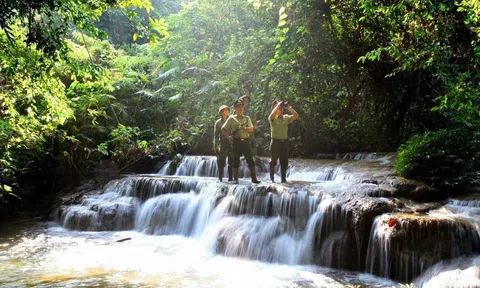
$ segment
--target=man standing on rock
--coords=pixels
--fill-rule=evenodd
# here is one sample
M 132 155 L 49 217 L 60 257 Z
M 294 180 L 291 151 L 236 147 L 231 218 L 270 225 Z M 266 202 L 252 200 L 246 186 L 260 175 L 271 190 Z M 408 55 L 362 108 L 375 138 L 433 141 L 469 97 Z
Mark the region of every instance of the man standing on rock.
M 251 132 L 253 133 L 250 133 L 250 146 L 252 151 L 252 155 L 257 161 L 256 157 L 258 156 L 257 153 L 257 143 L 255 135 L 255 132 Z M 239 98 L 244 104 L 244 112 L 246 115 L 248 107 L 251 100 L 249 96 L 248 95 L 244 95 Z M 252 123 L 254 123 L 254 116 L 253 110 L 251 114 Z
M 274 176 L 275 168 L 278 159 L 280 159 L 281 175 L 281 183 L 287 183 L 286 176 L 288 165 L 288 126 L 299 117 L 298 113 L 285 101 L 274 101 L 272 105 L 273 109 L 268 119 L 271 127 L 271 140 L 270 151 L 271 155 L 270 168 L 270 178 L 273 183 L 274 181 Z M 284 109 L 288 110 L 293 115 L 283 114 Z
M 250 133 L 254 132 L 255 129 L 249 116 L 244 115 L 244 104 L 242 100 L 238 99 L 234 104 L 235 114 L 229 117 L 222 127 L 222 132 L 224 136 L 229 138 L 232 142 L 233 152 L 233 169 L 234 183 L 238 184 L 240 157 L 243 155 L 248 164 L 250 171 L 252 183 L 261 183 L 257 180 L 256 175 L 255 166 L 250 145 Z
M 222 182 L 224 174 L 224 169 L 226 165 L 226 161 L 228 156 L 228 169 L 227 167 L 228 175 L 228 181 L 233 181 L 233 156 L 232 145 L 228 138 L 223 136 L 221 129 L 224 124 L 229 116 L 230 112 L 230 108 L 225 105 L 219 106 L 218 112 L 220 115 L 222 117 L 215 122 L 214 131 L 214 137 L 213 141 L 214 151 L 217 157 L 217 164 L 219 175 L 219 181 Z

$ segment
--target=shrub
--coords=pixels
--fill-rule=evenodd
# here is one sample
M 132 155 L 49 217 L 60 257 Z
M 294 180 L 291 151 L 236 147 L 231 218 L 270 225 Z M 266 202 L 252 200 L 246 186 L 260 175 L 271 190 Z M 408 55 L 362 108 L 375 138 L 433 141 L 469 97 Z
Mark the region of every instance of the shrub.
M 452 130 L 441 130 L 420 135 L 414 136 L 399 148 L 395 172 L 405 177 L 418 179 L 426 182 L 439 189 L 463 189 L 480 185 L 480 133 L 468 128 Z

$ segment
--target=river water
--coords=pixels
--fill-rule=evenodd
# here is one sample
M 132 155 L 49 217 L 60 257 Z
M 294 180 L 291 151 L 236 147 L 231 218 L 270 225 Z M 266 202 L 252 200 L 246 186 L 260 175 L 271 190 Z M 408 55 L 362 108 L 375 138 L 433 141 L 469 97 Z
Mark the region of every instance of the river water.
M 257 167 L 262 184 L 252 185 L 248 182 L 249 171 L 242 163 L 240 184 L 219 183 L 214 177 L 218 174 L 214 156 L 186 156 L 177 168 L 171 170 L 168 163 L 156 174 L 127 176 L 110 182 L 100 191 L 91 191 L 80 204 L 60 207 L 53 222 L 21 221 L 4 223 L 0 228 L 0 287 L 357 287 L 401 287 L 400 282 L 415 282 L 415 287 L 480 287 L 479 253 L 480 249 L 480 194 L 427 205 L 393 197 L 392 154 L 380 155 L 349 155 L 336 160 L 292 160 L 288 173 L 289 185 L 272 184 L 267 181 L 268 162 L 263 158 Z
M 216 255 L 209 252 L 208 245 L 200 240 L 176 235 L 166 236 L 154 236 L 132 231 L 110 232 L 83 232 L 66 230 L 55 223 L 18 222 L 5 224 L 0 239 L 0 287 L 7 287 L 342 287 L 361 284 L 365 287 L 395 287 L 395 282 L 375 277 L 369 274 L 348 272 L 314 266 L 299 266 L 274 264 Z M 116 241 L 126 238 L 132 239 L 122 242 Z

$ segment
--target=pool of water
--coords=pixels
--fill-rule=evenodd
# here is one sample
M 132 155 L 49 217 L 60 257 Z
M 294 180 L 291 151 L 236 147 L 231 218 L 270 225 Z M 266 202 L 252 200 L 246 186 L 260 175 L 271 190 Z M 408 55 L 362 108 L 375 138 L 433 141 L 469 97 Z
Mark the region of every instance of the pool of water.
M 237 258 L 232 258 L 211 254 L 207 248 L 208 244 L 199 239 L 176 236 L 152 236 L 132 231 L 114 232 L 78 232 L 67 230 L 51 222 L 12 222 L 3 224 L 0 230 L 0 287 L 7 287 L 145 287 L 353 287 L 396 287 L 396 283 L 367 274 L 349 272 L 313 266 L 294 266 L 266 263 Z M 132 238 L 123 242 L 116 242 L 126 238 Z

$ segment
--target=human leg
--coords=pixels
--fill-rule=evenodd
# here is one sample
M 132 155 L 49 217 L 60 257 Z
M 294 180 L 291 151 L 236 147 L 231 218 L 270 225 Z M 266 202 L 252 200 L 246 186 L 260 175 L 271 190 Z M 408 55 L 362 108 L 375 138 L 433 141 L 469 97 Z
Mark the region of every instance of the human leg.
M 283 183 L 287 183 L 286 177 L 288 166 L 288 141 L 286 140 L 282 142 L 281 142 L 279 146 L 279 154 L 281 170 L 281 182 Z
M 235 138 L 232 144 L 233 150 L 233 172 L 234 184 L 238 184 L 239 183 L 238 179 L 239 171 L 240 157 L 242 154 L 242 150 L 241 141 Z
M 233 154 L 231 149 L 230 149 L 227 155 L 228 159 L 227 164 L 228 162 L 228 169 L 227 167 L 228 175 L 228 181 L 233 181 Z
M 278 148 L 278 143 L 272 139 L 270 146 L 270 153 L 271 159 L 269 163 L 270 173 L 270 178 L 272 182 L 274 182 L 275 168 L 276 165 L 279 157 Z
M 242 147 L 242 151 L 249 168 L 251 176 L 251 182 L 256 184 L 261 182 L 257 180 L 256 174 L 255 165 L 252 154 L 251 147 L 248 142 L 246 143 L 244 143 Z
M 217 154 L 217 159 L 218 177 L 218 178 L 221 183 L 223 178 L 224 172 L 224 168 L 226 164 L 226 155 L 225 155 L 221 152 Z

